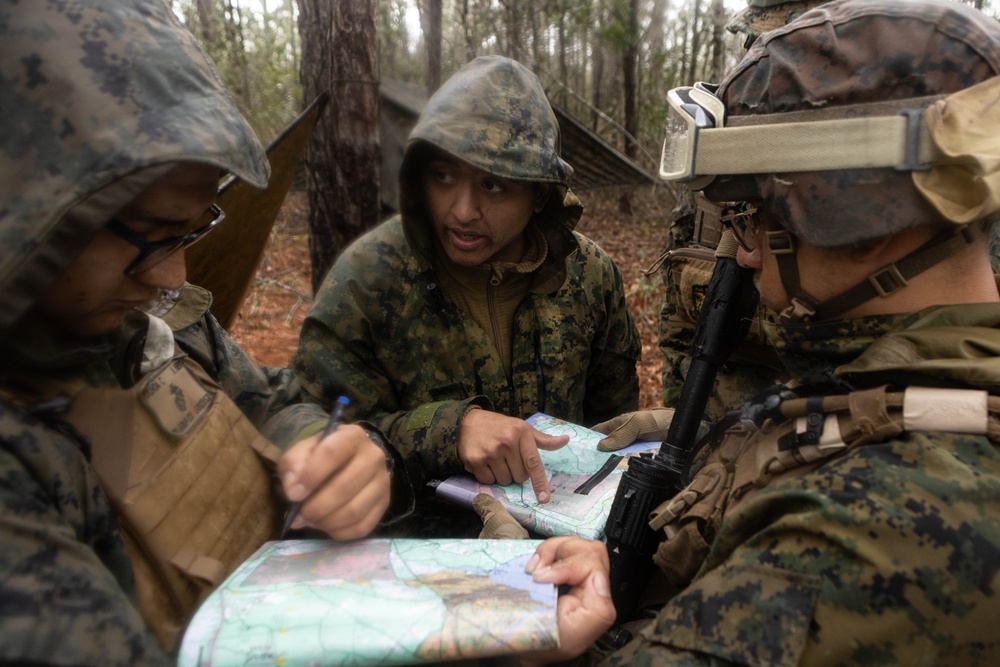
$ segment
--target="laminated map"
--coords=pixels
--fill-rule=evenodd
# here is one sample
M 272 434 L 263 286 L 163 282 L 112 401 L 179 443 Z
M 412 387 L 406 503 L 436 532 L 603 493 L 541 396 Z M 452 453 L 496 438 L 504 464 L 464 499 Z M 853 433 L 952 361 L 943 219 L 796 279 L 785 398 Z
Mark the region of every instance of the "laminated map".
M 266 543 L 203 602 L 185 633 L 178 658 L 180 667 L 213 666 L 402 665 L 507 655 L 558 647 L 555 586 L 537 583 L 523 569 L 539 542 L 535 540 L 369 539 L 352 542 L 333 542 L 326 540 L 291 540 Z
M 435 492 L 438 496 L 471 508 L 473 499 L 479 493 L 486 493 L 498 499 L 516 520 L 534 535 L 542 537 L 568 535 L 576 535 L 590 539 L 603 539 L 605 525 L 622 475 L 627 468 L 627 456 L 657 448 L 658 442 L 637 443 L 617 452 L 602 452 L 597 449 L 598 442 L 606 436 L 585 427 L 540 413 L 525 420 L 543 433 L 570 436 L 568 444 L 557 450 L 538 450 L 549 481 L 552 497 L 547 504 L 538 503 L 530 481 L 506 485 L 478 483 L 470 474 L 455 475 L 437 484 Z

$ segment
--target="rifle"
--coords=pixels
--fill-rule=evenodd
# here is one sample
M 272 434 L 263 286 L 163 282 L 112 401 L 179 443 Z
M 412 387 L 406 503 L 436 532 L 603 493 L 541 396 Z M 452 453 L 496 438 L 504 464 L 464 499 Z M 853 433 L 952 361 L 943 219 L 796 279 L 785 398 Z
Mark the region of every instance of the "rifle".
M 753 270 L 740 268 L 735 259 L 736 242 L 728 232 L 716 252 L 717 261 L 698 319 L 692 347 L 692 360 L 666 438 L 655 453 L 645 453 L 631 458 L 617 490 L 605 529 L 610 562 L 610 586 L 619 625 L 637 617 L 640 596 L 653 573 L 654 565 L 652 558 L 662 533 L 656 533 L 648 526 L 648 515 L 657 506 L 683 489 L 687 482 L 684 471 L 686 460 L 695 443 L 696 436 L 717 371 L 747 334 L 759 298 L 752 281 Z M 611 642 L 620 646 L 631 637 L 627 632 L 620 629 Z

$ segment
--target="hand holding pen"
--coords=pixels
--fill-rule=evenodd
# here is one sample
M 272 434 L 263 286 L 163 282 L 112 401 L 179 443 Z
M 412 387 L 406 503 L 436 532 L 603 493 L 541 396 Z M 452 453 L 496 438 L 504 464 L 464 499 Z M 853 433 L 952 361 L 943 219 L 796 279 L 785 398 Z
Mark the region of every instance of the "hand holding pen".
M 299 442 L 285 453 L 279 462 L 278 470 L 286 496 L 291 502 L 281 534 L 283 539 L 289 529 L 309 526 L 322 531 L 335 539 L 353 539 L 364 536 L 376 526 L 388 507 L 391 484 L 384 451 L 370 439 L 366 430 L 359 426 L 344 423 L 344 413 L 351 404 L 349 397 L 339 396 L 334 404 L 327 427 L 322 434 Z
M 340 395 L 336 400 L 330 414 L 329 420 L 319 440 L 313 445 L 313 449 L 328 436 L 334 432 L 342 423 L 344 414 L 347 408 L 350 404 L 350 398 L 344 395 Z M 285 538 L 292 524 L 298 515 L 302 505 L 302 501 L 292 502 L 287 510 L 285 520 L 280 535 L 281 540 Z

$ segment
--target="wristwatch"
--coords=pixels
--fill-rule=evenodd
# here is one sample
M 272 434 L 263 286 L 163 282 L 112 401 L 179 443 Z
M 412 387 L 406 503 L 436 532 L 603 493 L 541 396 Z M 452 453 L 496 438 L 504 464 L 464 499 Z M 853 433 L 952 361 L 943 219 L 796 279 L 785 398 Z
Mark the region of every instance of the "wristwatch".
M 376 444 L 383 452 L 387 471 L 392 478 L 395 466 L 392 451 L 384 437 L 378 430 L 365 424 L 359 424 L 366 432 L 370 440 Z

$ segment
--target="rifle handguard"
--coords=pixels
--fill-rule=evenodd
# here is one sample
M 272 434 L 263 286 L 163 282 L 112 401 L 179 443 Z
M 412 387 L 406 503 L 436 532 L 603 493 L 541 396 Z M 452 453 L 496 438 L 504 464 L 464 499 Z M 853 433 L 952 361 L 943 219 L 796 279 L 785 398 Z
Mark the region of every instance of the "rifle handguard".
M 757 303 L 757 295 L 752 282 L 752 271 L 740 268 L 734 259 L 719 256 L 699 317 L 693 343 L 691 364 L 665 440 L 656 454 L 633 457 L 620 482 L 605 529 L 610 563 L 610 584 L 619 624 L 636 619 L 640 598 L 655 568 L 652 558 L 663 533 L 653 531 L 648 524 L 649 513 L 657 506 L 680 491 L 684 485 L 684 463 L 694 444 L 718 367 L 723 364 L 746 334 Z

